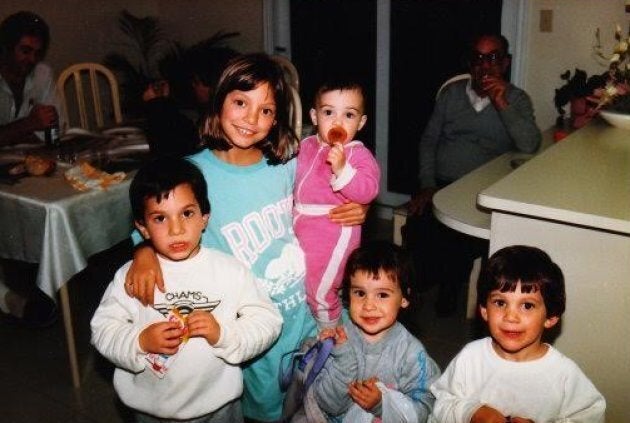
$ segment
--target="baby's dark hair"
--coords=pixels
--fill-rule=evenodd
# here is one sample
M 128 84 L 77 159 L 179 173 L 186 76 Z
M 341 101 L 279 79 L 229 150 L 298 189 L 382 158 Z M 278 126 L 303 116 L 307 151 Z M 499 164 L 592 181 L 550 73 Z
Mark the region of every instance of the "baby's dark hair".
M 527 293 L 540 291 L 544 301 L 548 317 L 560 317 L 565 310 L 566 300 L 564 277 L 560 268 L 545 252 L 535 247 L 520 245 L 514 245 L 496 251 L 482 268 L 477 287 L 477 301 L 480 306 L 486 307 L 488 298 L 491 292 L 495 290 L 502 292 L 514 292 L 519 282 L 521 283 L 521 292 Z
M 384 273 L 393 281 L 397 282 L 401 289 L 403 297 L 412 303 L 415 297 L 414 286 L 415 273 L 413 269 L 413 264 L 406 250 L 392 243 L 383 241 L 372 241 L 361 246 L 354 250 L 348 258 L 345 268 L 342 286 L 342 300 L 345 307 L 349 306 L 351 279 L 357 272 L 366 272 L 370 277 L 377 278 L 381 270 Z
M 342 72 L 340 73 L 332 74 L 328 76 L 319 84 L 313 100 L 314 107 L 318 107 L 322 95 L 328 92 L 339 90 L 341 91 L 346 90 L 357 90 L 361 95 L 363 100 L 362 105 L 363 111 L 364 113 L 366 101 L 367 101 L 365 88 L 361 81 L 351 74 L 347 72 Z
M 47 50 L 50 38 L 49 32 L 49 28 L 45 21 L 37 14 L 27 11 L 20 11 L 7 17 L 0 25 L 0 53 L 4 58 L 17 45 L 22 37 L 27 36 L 33 36 L 39 38 L 42 43 L 42 49 L 41 53 L 43 58 Z
M 183 184 L 189 185 L 199 205 L 202 214 L 210 214 L 210 204 L 207 192 L 207 185 L 203 175 L 197 166 L 183 158 L 166 157 L 156 159 L 142 167 L 137 173 L 131 183 L 129 193 L 133 217 L 135 221 L 144 222 L 145 201 L 154 197 L 158 203 L 167 198 L 170 192 L 176 187 Z
M 261 141 L 257 147 L 262 151 L 268 162 L 273 165 L 286 162 L 296 155 L 299 140 L 294 130 L 291 126 L 289 117 L 290 89 L 281 66 L 268 55 L 261 53 L 254 53 L 239 56 L 230 61 L 220 78 L 211 105 L 209 116 L 202 134 L 206 140 L 209 149 L 228 151 L 231 147 L 227 141 L 226 136 L 220 124 L 220 116 L 225 99 L 229 93 L 236 90 L 243 91 L 249 91 L 264 83 L 268 83 L 273 93 L 276 105 L 276 123 L 271 129 L 266 139 Z

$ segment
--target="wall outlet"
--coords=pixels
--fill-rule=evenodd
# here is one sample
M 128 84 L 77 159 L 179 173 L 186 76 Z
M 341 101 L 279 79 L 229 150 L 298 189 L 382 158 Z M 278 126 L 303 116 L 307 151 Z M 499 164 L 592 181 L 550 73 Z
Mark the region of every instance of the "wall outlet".
M 540 22 L 539 24 L 540 32 L 552 32 L 553 10 L 549 9 L 542 9 L 544 10 L 540 10 Z

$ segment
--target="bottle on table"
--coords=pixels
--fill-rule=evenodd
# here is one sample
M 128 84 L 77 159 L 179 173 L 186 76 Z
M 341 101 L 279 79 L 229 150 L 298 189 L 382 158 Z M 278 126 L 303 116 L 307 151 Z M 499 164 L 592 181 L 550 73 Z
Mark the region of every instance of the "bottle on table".
M 48 127 L 45 131 L 45 141 L 46 145 L 51 147 L 55 147 L 59 146 L 60 142 L 60 131 L 58 122 L 55 122 L 52 126 Z

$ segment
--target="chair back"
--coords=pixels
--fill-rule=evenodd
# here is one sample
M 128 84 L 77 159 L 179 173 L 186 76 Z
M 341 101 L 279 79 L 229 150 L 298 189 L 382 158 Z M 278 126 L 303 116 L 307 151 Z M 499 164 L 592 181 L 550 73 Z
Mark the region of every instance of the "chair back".
M 108 123 L 120 124 L 122 120 L 118 83 L 113 73 L 103 65 L 96 63 L 79 63 L 66 68 L 59 76 L 57 80 L 57 89 L 59 98 L 61 102 L 66 124 L 70 127 L 77 126 L 87 130 L 103 128 Z M 75 82 L 69 86 L 66 86 L 70 78 Z M 88 85 L 84 89 L 84 83 Z M 72 90 L 74 90 L 74 96 L 72 96 Z M 76 118 L 78 114 L 78 125 Z
M 302 125 L 303 127 L 302 118 L 302 108 L 301 101 L 298 90 L 292 86 L 290 87 L 291 95 L 291 102 L 290 107 L 289 114 L 291 121 L 292 126 L 298 138 L 302 139 Z
M 273 55 L 272 57 L 274 61 L 276 61 L 282 68 L 288 81 L 295 89 L 299 91 L 299 75 L 296 68 L 293 64 L 287 57 L 280 55 Z
M 443 83 L 438 90 L 435 99 L 437 100 L 442 91 L 449 85 L 453 83 L 461 80 L 470 79 L 471 75 L 469 73 L 465 73 L 463 74 L 459 74 L 452 77 Z
M 299 76 L 297 70 L 290 60 L 283 56 L 277 55 L 271 56 L 281 67 L 285 74 L 285 78 L 289 84 L 291 104 L 289 106 L 289 114 L 291 125 L 299 139 L 302 139 L 302 105 L 299 93 Z

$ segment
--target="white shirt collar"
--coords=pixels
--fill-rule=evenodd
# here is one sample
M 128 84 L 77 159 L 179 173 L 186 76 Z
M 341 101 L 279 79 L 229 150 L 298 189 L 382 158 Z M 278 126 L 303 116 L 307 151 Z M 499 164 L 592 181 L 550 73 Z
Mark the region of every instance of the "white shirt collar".
M 484 97 L 480 97 L 475 91 L 472 87 L 471 79 L 469 79 L 466 86 L 466 93 L 468 97 L 472 107 L 474 108 L 476 112 L 480 112 L 491 103 L 491 102 L 488 96 Z

